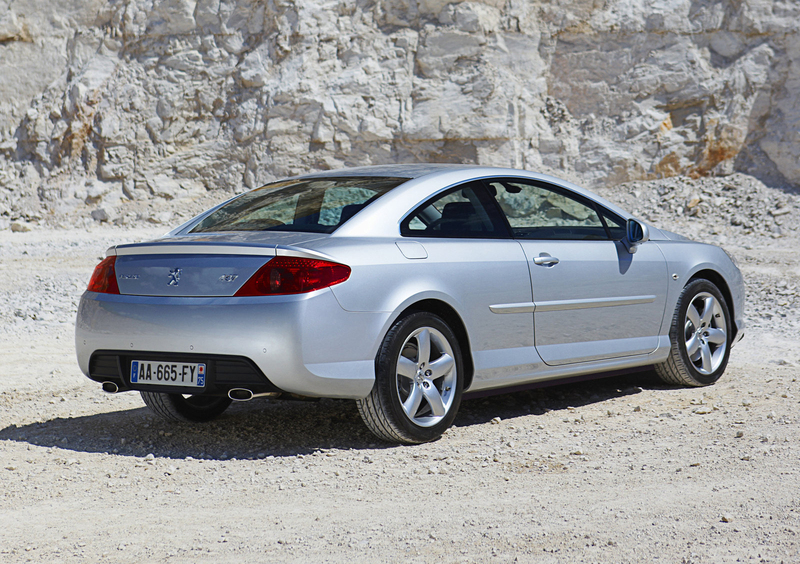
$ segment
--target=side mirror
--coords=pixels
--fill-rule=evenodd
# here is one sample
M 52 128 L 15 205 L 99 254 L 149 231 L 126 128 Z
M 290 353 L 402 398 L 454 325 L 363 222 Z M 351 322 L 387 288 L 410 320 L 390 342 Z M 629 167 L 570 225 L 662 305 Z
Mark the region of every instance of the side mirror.
M 626 238 L 625 242 L 628 250 L 631 254 L 636 253 L 638 245 L 649 240 L 649 230 L 646 224 L 641 223 L 634 219 L 628 219 L 626 226 Z

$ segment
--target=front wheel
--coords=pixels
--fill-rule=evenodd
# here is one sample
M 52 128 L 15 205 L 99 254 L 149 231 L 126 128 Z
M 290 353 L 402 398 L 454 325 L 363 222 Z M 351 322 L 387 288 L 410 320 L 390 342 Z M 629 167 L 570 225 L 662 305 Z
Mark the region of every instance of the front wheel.
M 708 280 L 698 279 L 689 283 L 683 290 L 678 300 L 670 331 L 671 348 L 669 356 L 665 362 L 655 366 L 657 374 L 665 383 L 698 387 L 712 384 L 719 379 L 727 366 L 731 342 L 731 323 L 727 303 L 718 288 Z
M 167 420 L 189 422 L 203 422 L 211 420 L 222 414 L 232 402 L 226 397 L 195 395 L 184 396 L 180 394 L 140 391 L 140 395 L 145 403 L 151 410 L 162 418 Z
M 452 330 L 439 316 L 419 311 L 397 321 L 387 333 L 376 359 L 376 380 L 370 395 L 356 402 L 362 419 L 373 434 L 386 441 L 413 444 L 437 440 L 453 422 L 460 404 L 463 384 L 463 364 L 459 344 Z

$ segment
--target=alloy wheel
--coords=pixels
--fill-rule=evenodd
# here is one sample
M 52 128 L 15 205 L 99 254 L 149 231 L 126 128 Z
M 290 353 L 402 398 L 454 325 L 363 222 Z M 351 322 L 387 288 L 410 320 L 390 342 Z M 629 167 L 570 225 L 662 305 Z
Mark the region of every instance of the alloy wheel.
M 684 327 L 684 338 L 687 355 L 697 371 L 702 374 L 709 375 L 716 371 L 724 360 L 728 342 L 727 327 L 724 308 L 715 296 L 707 292 L 701 292 L 694 297 L 688 307 L 686 313 Z
M 410 421 L 421 427 L 430 427 L 435 425 L 447 415 L 453 403 L 457 378 L 457 369 L 452 346 L 444 335 L 437 329 L 430 327 L 420 327 L 411 333 L 404 342 L 396 364 L 396 386 L 402 409 Z

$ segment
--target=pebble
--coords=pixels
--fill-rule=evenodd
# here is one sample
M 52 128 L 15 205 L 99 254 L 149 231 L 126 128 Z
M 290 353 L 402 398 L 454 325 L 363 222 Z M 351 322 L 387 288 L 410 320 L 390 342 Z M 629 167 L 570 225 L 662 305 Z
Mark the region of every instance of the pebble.
M 10 226 L 11 231 L 19 233 L 22 232 L 30 232 L 31 230 L 30 226 L 26 224 L 17 222 L 12 222 Z
M 148 218 L 151 223 L 160 224 L 168 223 L 172 218 L 173 214 L 169 211 L 159 212 L 154 214 Z
M 733 521 L 733 517 L 731 514 L 727 513 L 721 516 L 721 522 L 726 523 L 730 523 Z
M 491 419 L 491 424 L 500 424 L 501 420 L 501 418 L 499 417 L 493 417 L 495 418 Z
M 91 211 L 90 215 L 92 219 L 96 221 L 101 223 L 110 221 L 115 216 L 112 210 L 104 208 L 98 208 Z

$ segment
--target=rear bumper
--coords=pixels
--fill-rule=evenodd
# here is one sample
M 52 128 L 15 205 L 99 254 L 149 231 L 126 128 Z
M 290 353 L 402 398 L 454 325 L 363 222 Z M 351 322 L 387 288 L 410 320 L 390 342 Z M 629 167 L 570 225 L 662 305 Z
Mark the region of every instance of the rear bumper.
M 139 383 L 132 385 L 130 376 L 132 360 L 149 360 L 167 362 L 200 363 L 205 365 L 205 386 L 201 388 L 192 388 L 192 393 L 206 395 L 227 396 L 229 390 L 237 388 L 247 389 L 256 394 L 283 391 L 273 384 L 251 360 L 245 357 L 201 354 L 193 354 L 161 353 L 149 351 L 118 351 L 98 350 L 92 354 L 89 363 L 89 378 L 100 383 L 113 382 L 120 391 L 137 390 L 173 393 L 187 393 L 186 389 L 178 386 L 150 385 Z
M 256 391 L 280 391 L 315 397 L 363 399 L 371 390 L 374 380 L 374 360 L 388 313 L 353 313 L 342 310 L 330 289 L 297 296 L 230 298 L 174 298 L 101 294 L 87 292 L 81 297 L 76 324 L 76 350 L 79 365 L 84 374 L 96 381 L 106 381 L 102 376 L 110 376 L 99 369 L 97 359 L 105 358 L 107 371 L 110 357 L 117 358 L 120 389 L 150 389 L 154 391 L 171 391 L 163 387 L 131 386 L 129 380 L 130 362 L 133 358 L 198 362 L 224 361 L 214 369 L 215 378 L 209 375 L 205 393 L 224 393 L 235 387 L 246 387 L 227 361 L 234 361 L 252 365 L 250 380 Z

